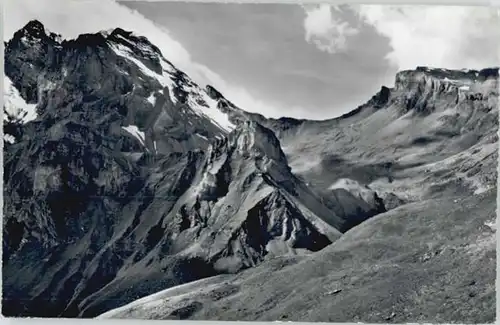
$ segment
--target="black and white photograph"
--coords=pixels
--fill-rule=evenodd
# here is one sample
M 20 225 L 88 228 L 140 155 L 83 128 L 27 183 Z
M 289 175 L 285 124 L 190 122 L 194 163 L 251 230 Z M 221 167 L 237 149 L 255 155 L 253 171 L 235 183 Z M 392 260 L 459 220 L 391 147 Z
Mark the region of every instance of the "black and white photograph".
M 9 318 L 48 318 L 367 323 L 494 323 L 496 319 L 496 230 L 499 115 L 500 17 L 498 8 L 468 5 L 316 3 L 253 3 L 111 0 L 4 0 L 3 5 L 3 131 L 2 316 Z

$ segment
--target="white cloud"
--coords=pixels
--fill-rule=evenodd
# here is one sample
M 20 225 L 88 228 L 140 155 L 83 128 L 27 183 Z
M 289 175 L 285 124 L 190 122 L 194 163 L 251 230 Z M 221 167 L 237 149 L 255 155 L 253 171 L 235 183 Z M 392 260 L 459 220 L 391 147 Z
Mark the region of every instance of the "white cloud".
M 167 30 L 155 24 L 137 12 L 117 3 L 112 0 L 7 0 L 3 2 L 4 13 L 4 39 L 7 40 L 11 38 L 14 32 L 23 27 L 29 20 L 38 19 L 51 31 L 60 34 L 65 38 L 73 38 L 83 33 L 94 33 L 101 30 L 107 30 L 119 27 L 147 37 L 151 42 L 159 47 L 166 58 L 201 85 L 211 84 L 237 105 L 250 112 L 257 112 L 267 116 L 276 117 L 287 115 L 300 114 L 303 110 L 296 108 L 284 108 L 255 99 L 249 92 L 242 88 L 227 83 L 216 73 L 212 71 L 207 67 L 193 62 L 187 50 L 177 41 L 170 36 Z
M 400 69 L 413 69 L 417 66 L 426 66 L 455 69 L 469 68 L 478 69 L 499 65 L 500 33 L 500 21 L 498 10 L 490 7 L 454 6 L 397 6 L 362 5 L 353 7 L 364 21 L 375 28 L 381 34 L 388 37 L 392 50 L 387 56 L 388 60 Z
M 331 53 L 335 53 L 346 50 L 347 46 L 347 37 L 358 34 L 358 30 L 350 26 L 347 21 L 343 21 L 340 17 L 341 12 L 337 7 L 326 4 L 322 4 L 317 6 L 305 8 L 306 16 L 304 23 L 306 41 L 313 44 L 320 50 Z

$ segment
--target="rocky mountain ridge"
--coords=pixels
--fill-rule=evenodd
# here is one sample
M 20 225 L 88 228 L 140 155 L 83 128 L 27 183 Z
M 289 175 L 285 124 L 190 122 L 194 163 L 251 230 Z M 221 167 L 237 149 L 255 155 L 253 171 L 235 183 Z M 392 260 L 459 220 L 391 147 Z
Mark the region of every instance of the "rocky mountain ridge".
M 382 198 L 387 212 L 379 214 L 344 233 L 340 239 L 316 253 L 307 256 L 279 257 L 233 276 L 217 276 L 162 291 L 103 314 L 99 318 L 170 319 L 249 321 L 298 321 L 395 323 L 412 322 L 460 322 L 481 323 L 494 322 L 496 307 L 496 224 L 498 137 L 498 69 L 455 71 L 440 69 L 418 68 L 398 73 L 394 89 L 385 87 L 364 105 L 340 118 L 326 121 L 269 121 L 279 125 L 278 134 L 292 171 L 301 178 L 306 179 L 316 192 L 345 191 L 369 201 L 373 192 Z
M 352 229 L 374 216 L 421 199 L 439 199 L 492 192 L 496 184 L 498 70 L 460 71 L 423 68 L 398 73 L 394 88 L 384 87 L 365 104 L 340 118 L 322 121 L 295 120 L 290 118 L 270 119 L 240 109 L 212 86 L 201 87 L 162 56 L 161 51 L 146 39 L 121 29 L 83 35 L 74 40 L 63 40 L 33 20 L 6 42 L 4 87 L 8 98 L 4 107 L 4 153 L 3 314 L 9 316 L 42 316 L 91 317 L 156 292 L 207 277 L 222 276 L 272 264 L 284 258 L 302 260 L 335 243 Z
M 337 199 L 318 196 L 291 172 L 279 141 L 271 130 L 248 118 L 213 88 L 202 89 L 165 59 L 157 48 L 145 39 L 120 29 L 80 36 L 75 40 L 62 40 L 54 34 L 46 31 L 41 23 L 32 20 L 6 44 L 5 79 L 9 81 L 11 103 L 22 103 L 21 107 L 4 106 L 4 203 L 3 271 L 4 277 L 4 314 L 30 316 L 92 316 L 163 288 L 221 273 L 234 272 L 254 266 L 266 259 L 284 254 L 306 254 L 319 250 L 339 238 L 343 231 L 383 210 L 383 205 L 368 210 L 362 198 L 347 195 L 350 204 L 364 206 L 360 211 L 333 210 Z M 228 111 L 241 114 L 242 118 L 235 124 L 225 117 Z M 30 120 L 21 117 L 29 107 Z

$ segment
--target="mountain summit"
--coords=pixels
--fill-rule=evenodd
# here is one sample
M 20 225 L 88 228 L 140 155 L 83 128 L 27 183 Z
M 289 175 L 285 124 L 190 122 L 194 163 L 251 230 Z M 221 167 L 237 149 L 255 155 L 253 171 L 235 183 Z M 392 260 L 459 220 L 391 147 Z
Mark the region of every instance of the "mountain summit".
M 49 34 L 39 22 L 30 22 L 6 44 L 7 105 L 4 109 L 5 149 L 4 188 L 4 312 L 10 315 L 41 316 L 92 316 L 163 288 L 220 273 L 233 272 L 252 267 L 270 257 L 285 254 L 307 254 L 321 249 L 335 241 L 352 221 L 353 215 L 333 212 L 331 202 L 311 191 L 303 181 L 293 175 L 279 141 L 271 129 L 249 119 L 253 115 L 242 112 L 210 85 L 204 90 L 163 57 L 160 51 L 146 39 L 120 29 L 81 36 L 74 40 L 62 40 Z M 378 212 L 360 213 L 365 220 Z M 34 255 L 44 262 L 33 264 Z M 53 298 L 45 299 L 48 291 Z

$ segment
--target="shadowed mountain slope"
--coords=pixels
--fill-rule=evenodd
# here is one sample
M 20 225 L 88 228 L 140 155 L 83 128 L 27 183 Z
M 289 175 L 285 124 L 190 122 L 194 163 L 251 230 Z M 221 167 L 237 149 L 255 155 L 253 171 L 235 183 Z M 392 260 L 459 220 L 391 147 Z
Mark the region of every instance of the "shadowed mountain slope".
M 364 199 L 350 194 L 324 196 L 316 193 L 292 173 L 278 139 L 272 130 L 253 120 L 242 110 L 231 108 L 231 114 L 241 114 L 241 120 L 231 122 L 223 97 L 211 87 L 201 88 L 164 58 L 159 50 L 145 38 L 120 29 L 81 36 L 74 40 L 62 40 L 56 34 L 48 32 L 40 22 L 31 21 L 6 44 L 5 58 L 4 161 L 3 313 L 8 316 L 41 316 L 90 317 L 166 288 L 218 274 L 233 273 L 256 265 L 275 256 L 308 254 L 320 250 L 338 239 L 342 232 L 385 209 L 383 205 L 369 206 Z

